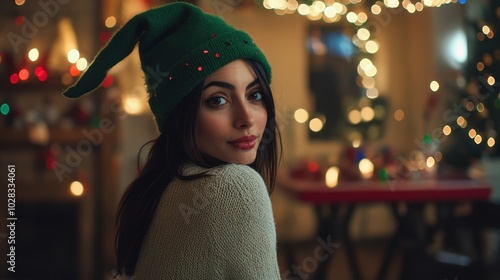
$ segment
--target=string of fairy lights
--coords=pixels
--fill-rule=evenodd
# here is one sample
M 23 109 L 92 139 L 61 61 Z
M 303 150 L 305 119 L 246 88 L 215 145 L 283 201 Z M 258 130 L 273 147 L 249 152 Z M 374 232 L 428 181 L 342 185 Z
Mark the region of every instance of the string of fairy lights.
M 342 21 L 352 25 L 355 32 L 351 39 L 353 45 L 359 49 L 359 63 L 357 67 L 358 76 L 357 84 L 365 90 L 365 96 L 360 100 L 366 104 L 358 109 L 350 109 L 347 113 L 347 120 L 353 125 L 370 121 L 385 114 L 384 108 L 372 108 L 365 99 L 375 99 L 380 95 L 376 86 L 377 69 L 370 57 L 378 52 L 380 45 L 368 28 L 370 21 L 392 9 L 398 9 L 403 10 L 411 14 L 420 12 L 427 8 L 439 7 L 446 4 L 466 4 L 466 0 L 432 0 L 412 1 L 386 0 L 367 5 L 365 0 L 323 0 L 311 1 L 289 0 L 263 0 L 263 6 L 267 9 L 273 10 L 276 14 L 281 16 L 296 13 L 307 18 L 312 21 L 323 21 L 327 23 L 334 23 Z M 485 131 L 481 131 L 472 124 L 468 123 L 466 117 L 459 115 L 455 119 L 456 124 L 444 124 L 441 131 L 447 138 L 457 127 L 468 130 L 468 135 L 473 142 L 478 145 L 484 145 L 491 150 L 495 147 L 497 132 L 491 126 Z M 420 154 L 421 158 L 410 163 L 407 167 L 412 171 L 422 170 L 426 168 L 433 168 L 435 164 L 441 160 L 443 156 L 438 147 L 437 142 L 427 132 L 422 141 L 424 145 L 430 146 L 430 154 Z M 310 118 L 310 114 L 307 110 L 300 108 L 294 112 L 294 118 L 299 123 L 309 122 L 309 129 L 314 132 L 322 131 L 324 120 L 316 117 Z M 465 97 L 460 103 L 467 112 L 476 111 L 480 116 L 487 117 L 488 110 L 482 101 L 476 103 Z M 480 31 L 476 34 L 479 42 L 493 39 L 495 35 L 493 27 L 483 22 L 478 22 Z M 485 53 L 482 59 L 475 64 L 480 74 L 487 66 L 491 66 L 496 57 L 500 57 L 500 50 L 493 55 L 489 53 Z M 477 82 L 467 85 L 463 77 L 460 83 L 462 87 L 467 87 L 468 94 L 473 95 L 479 86 Z M 331 185 L 332 178 L 338 177 L 338 169 L 332 167 L 326 175 L 327 185 Z M 360 147 L 362 141 L 361 134 L 348 138 L 354 148 Z M 393 112 L 394 119 L 399 122 L 405 120 L 405 111 L 398 109 Z M 490 74 L 483 72 L 485 82 L 490 86 L 495 85 L 495 78 Z M 437 81 L 431 81 L 429 85 L 430 90 L 434 93 L 438 92 L 440 86 Z M 372 168 L 367 168 L 366 161 L 362 167 L 360 162 L 361 173 L 371 172 Z M 496 103 L 496 107 L 500 108 L 500 93 Z M 496 12 L 497 19 L 500 19 L 500 7 Z
M 379 93 L 376 87 L 375 77 L 377 73 L 377 68 L 367 55 L 376 54 L 380 47 L 377 41 L 367 28 L 363 27 L 368 21 L 370 16 L 377 16 L 381 14 L 383 9 L 404 8 L 409 14 L 422 11 L 427 8 L 456 3 L 465 4 L 466 0 L 423 0 L 418 2 L 393 0 L 378 1 L 369 7 L 371 15 L 366 14 L 363 0 L 347 0 L 341 1 L 329 0 L 299 3 L 295 0 L 263 0 L 264 8 L 274 10 L 276 14 L 283 15 L 297 13 L 313 21 L 322 20 L 328 23 L 340 22 L 344 17 L 346 22 L 353 24 L 357 31 L 352 37 L 352 44 L 359 48 L 361 57 L 357 68 L 359 76 L 359 85 L 366 89 L 366 97 L 373 99 L 377 98 Z M 374 110 L 367 108 L 360 110 L 353 110 L 349 112 L 347 118 L 353 124 L 357 124 L 362 121 L 371 121 Z M 487 25 L 483 25 L 477 36 L 479 41 L 493 38 L 495 32 Z M 309 113 L 303 108 L 296 110 L 295 115 L 296 122 L 303 123 L 309 119 Z M 490 54 L 485 54 L 483 61 L 476 62 L 478 71 L 482 71 L 486 65 L 492 65 L 492 58 Z M 315 118 L 310 120 L 310 130 L 319 131 L 322 127 L 321 120 Z M 474 107 L 470 100 L 466 104 L 467 111 L 471 111 L 475 108 L 480 112 L 484 111 L 484 104 L 480 103 Z M 469 135 L 479 145 L 483 140 L 480 134 L 471 129 Z M 398 121 L 404 120 L 404 111 L 399 109 L 394 112 L 394 118 Z M 457 124 L 464 129 L 467 125 L 467 121 L 462 117 L 457 117 Z M 434 93 L 439 89 L 438 81 L 432 81 L 429 86 Z M 489 147 L 493 147 L 495 143 L 494 137 L 489 136 L 486 141 Z M 445 125 L 442 132 L 448 136 L 451 132 L 451 125 Z M 496 82 L 493 76 L 489 76 L 485 79 L 490 86 Z

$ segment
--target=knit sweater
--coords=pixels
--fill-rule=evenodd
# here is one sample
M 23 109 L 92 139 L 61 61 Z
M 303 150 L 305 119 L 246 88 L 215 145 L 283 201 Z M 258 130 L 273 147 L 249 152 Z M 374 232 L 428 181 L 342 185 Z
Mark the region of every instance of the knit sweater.
M 151 279 L 182 279 L 197 280 L 206 279 L 265 280 L 280 279 L 277 259 L 275 227 L 270 200 L 265 183 L 256 171 L 245 165 L 228 164 L 208 170 L 208 176 L 189 181 L 185 181 L 175 178 L 168 186 L 163 194 L 143 244 L 136 267 L 134 280 Z M 207 170 L 195 165 L 186 165 L 182 170 L 182 175 L 193 175 Z

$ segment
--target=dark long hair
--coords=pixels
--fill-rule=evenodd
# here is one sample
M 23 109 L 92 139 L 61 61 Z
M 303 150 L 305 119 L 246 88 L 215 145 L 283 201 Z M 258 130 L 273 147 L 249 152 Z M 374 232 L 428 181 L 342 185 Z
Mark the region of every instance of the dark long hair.
M 115 241 L 118 270 L 118 275 L 133 275 L 142 245 L 162 195 L 168 185 L 175 177 L 185 180 L 191 180 L 205 175 L 184 176 L 178 172 L 183 163 L 189 161 L 204 167 L 214 167 L 225 163 L 201 153 L 196 147 L 195 136 L 196 123 L 200 104 L 203 82 L 202 82 L 180 102 L 172 112 L 161 134 L 155 139 L 146 143 L 151 145 L 146 164 L 140 172 L 139 176 L 129 185 L 120 202 L 117 217 L 117 232 Z M 281 157 L 281 142 L 280 133 L 276 121 L 275 106 L 271 90 L 263 68 L 258 62 L 248 60 L 247 62 L 256 74 L 262 88 L 263 101 L 268 114 L 266 126 L 262 140 L 258 149 L 256 159 L 250 166 L 260 174 L 268 185 L 270 194 L 274 189 L 276 173 Z

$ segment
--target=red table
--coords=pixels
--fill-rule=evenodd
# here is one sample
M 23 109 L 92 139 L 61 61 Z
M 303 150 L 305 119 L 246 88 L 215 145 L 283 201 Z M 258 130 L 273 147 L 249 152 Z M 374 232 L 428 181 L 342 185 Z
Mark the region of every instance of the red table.
M 399 202 L 420 204 L 429 202 L 434 203 L 448 203 L 485 201 L 489 199 L 492 187 L 490 182 L 470 180 L 459 180 L 451 181 L 445 180 L 409 181 L 390 181 L 386 182 L 364 181 L 339 182 L 337 186 L 329 189 L 324 182 L 303 180 L 292 178 L 282 170 L 278 175 L 277 186 L 285 191 L 290 195 L 301 201 L 311 203 L 317 206 L 326 205 L 331 206 L 332 216 L 337 215 L 339 205 L 348 204 L 348 210 L 342 222 L 340 231 L 342 232 L 353 278 L 361 279 L 357 261 L 354 255 L 354 248 L 348 232 L 349 224 L 355 205 L 370 203 L 389 203 L 398 222 L 398 227 L 389 244 L 377 279 L 385 279 L 388 268 L 395 251 L 397 242 L 401 233 L 401 225 L 405 218 L 399 215 L 394 204 Z M 317 208 L 318 219 L 323 230 L 322 237 L 333 234 L 331 225 L 324 231 L 325 223 L 333 223 L 336 217 L 324 219 Z M 323 261 L 317 269 L 316 278 L 321 279 L 325 278 L 327 261 Z M 293 259 L 289 255 L 289 261 Z
M 278 179 L 278 185 L 284 189 L 291 195 L 302 201 L 314 203 L 348 203 L 371 202 L 398 202 L 402 201 L 406 202 L 445 201 L 463 201 L 488 200 L 491 192 L 491 184 L 484 181 L 467 180 L 443 181 L 438 180 L 426 181 L 404 181 L 382 182 L 371 181 L 347 182 L 340 182 L 336 187 L 328 188 L 324 182 L 298 180 L 286 176 L 280 175 Z

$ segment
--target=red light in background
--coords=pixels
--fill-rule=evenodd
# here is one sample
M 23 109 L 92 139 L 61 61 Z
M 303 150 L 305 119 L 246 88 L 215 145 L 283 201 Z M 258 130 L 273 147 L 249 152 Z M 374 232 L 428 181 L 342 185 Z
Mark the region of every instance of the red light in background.
M 54 170 L 56 166 L 56 161 L 55 157 L 52 156 L 48 156 L 45 161 L 45 165 L 48 170 Z
M 107 75 L 103 81 L 101 85 L 105 88 L 110 87 L 113 83 L 113 77 L 111 75 Z
M 37 76 L 40 82 L 41 81 L 45 81 L 48 77 L 48 75 L 46 71 L 41 72 L 38 76 Z
M 99 34 L 99 41 L 102 43 L 104 43 L 108 42 L 111 37 L 111 33 L 106 31 L 104 31 Z
M 48 74 L 44 68 L 40 66 L 39 66 L 35 68 L 34 72 L 37 77 L 38 77 L 39 81 L 44 81 L 48 78 Z
M 75 77 L 79 75 L 80 74 L 80 70 L 77 69 L 76 65 L 72 65 L 70 69 L 70 72 L 71 76 Z
M 36 76 L 39 76 L 41 72 L 46 71 L 42 68 L 44 67 L 39 66 L 35 68 L 34 72 Z
M 307 163 L 307 167 L 308 171 L 312 173 L 316 173 L 319 169 L 319 165 L 315 162 L 311 161 Z
M 28 70 L 24 68 L 25 69 L 21 69 L 19 72 L 19 79 L 24 81 L 28 79 L 29 77 L 29 72 Z
M 18 26 L 20 26 L 24 24 L 24 17 L 22 16 L 17 16 L 15 19 L 15 24 Z
M 19 77 L 17 73 L 15 73 L 11 75 L 10 78 L 10 82 L 13 84 L 17 84 L 19 81 Z

